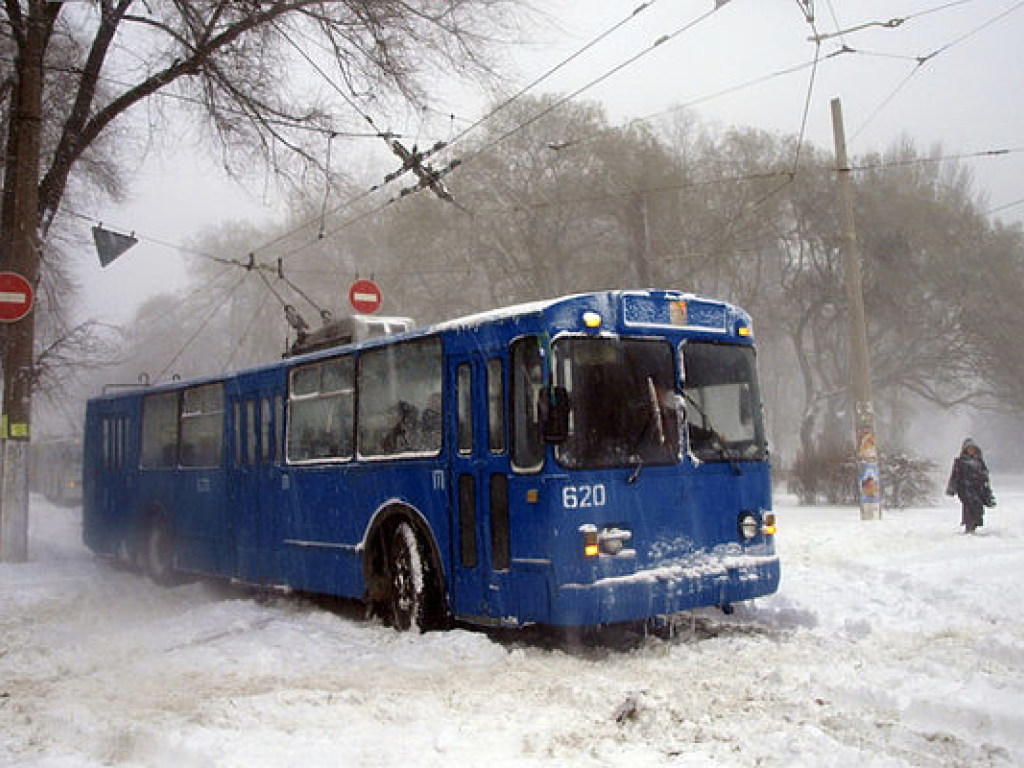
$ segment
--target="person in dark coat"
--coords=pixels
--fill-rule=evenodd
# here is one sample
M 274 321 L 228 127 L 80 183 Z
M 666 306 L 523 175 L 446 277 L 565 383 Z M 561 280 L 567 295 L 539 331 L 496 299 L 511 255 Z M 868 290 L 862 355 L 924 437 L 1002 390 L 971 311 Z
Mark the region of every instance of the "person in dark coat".
M 976 528 L 983 525 L 984 507 L 992 507 L 996 504 L 989 482 L 989 475 L 980 448 L 970 437 L 963 441 L 960 455 L 954 459 L 952 470 L 947 486 L 946 493 L 951 496 L 958 496 L 962 505 L 962 514 L 961 525 L 965 526 L 965 533 L 973 533 Z

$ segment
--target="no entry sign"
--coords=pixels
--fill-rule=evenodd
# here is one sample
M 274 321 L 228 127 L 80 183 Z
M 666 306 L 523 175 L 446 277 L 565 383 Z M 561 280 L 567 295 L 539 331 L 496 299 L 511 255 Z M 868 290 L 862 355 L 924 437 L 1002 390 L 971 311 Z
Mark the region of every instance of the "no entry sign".
M 359 279 L 352 284 L 349 291 L 349 300 L 353 309 L 360 314 L 372 314 L 380 308 L 382 301 L 382 295 L 380 289 L 373 281 L 365 279 Z
M 31 309 L 33 301 L 33 290 L 30 284 L 22 275 L 11 272 L 0 272 L 0 322 L 15 322 L 23 318 Z

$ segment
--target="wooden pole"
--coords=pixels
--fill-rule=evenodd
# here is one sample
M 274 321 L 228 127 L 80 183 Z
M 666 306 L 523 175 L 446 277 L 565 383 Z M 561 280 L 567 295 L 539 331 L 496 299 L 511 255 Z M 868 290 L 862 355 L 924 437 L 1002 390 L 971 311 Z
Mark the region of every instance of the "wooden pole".
M 844 279 L 848 304 L 852 392 L 854 396 L 855 440 L 861 520 L 876 520 L 881 518 L 881 485 L 871 388 L 871 378 L 861 271 L 861 260 L 855 227 L 852 181 L 847 152 L 841 104 L 838 98 L 831 101 L 831 108 L 837 165 L 844 268 Z

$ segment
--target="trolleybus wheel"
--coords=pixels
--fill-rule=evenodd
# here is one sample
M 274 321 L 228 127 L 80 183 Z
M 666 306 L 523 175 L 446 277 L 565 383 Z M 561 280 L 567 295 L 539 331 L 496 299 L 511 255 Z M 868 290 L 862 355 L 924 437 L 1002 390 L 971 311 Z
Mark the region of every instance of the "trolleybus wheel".
M 429 627 L 431 613 L 428 606 L 430 592 L 426 555 L 418 537 L 409 522 L 401 521 L 392 534 L 388 554 L 388 564 L 390 576 L 389 590 L 387 598 L 387 618 L 394 627 L 402 631 L 413 629 L 425 632 Z
M 163 519 L 157 518 L 152 521 L 149 527 L 145 542 L 145 561 L 146 569 L 150 577 L 155 583 L 166 586 L 173 584 L 175 580 L 174 557 L 174 544 L 169 527 Z

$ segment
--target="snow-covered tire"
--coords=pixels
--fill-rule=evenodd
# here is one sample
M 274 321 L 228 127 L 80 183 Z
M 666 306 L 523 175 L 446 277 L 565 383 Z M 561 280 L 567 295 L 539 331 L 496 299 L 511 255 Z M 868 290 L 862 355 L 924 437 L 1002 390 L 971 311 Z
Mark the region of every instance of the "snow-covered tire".
M 175 584 L 177 577 L 174 563 L 175 557 L 173 536 L 167 523 L 162 518 L 155 518 L 149 525 L 144 544 L 145 570 L 155 583 L 165 586 Z
M 401 631 L 415 630 L 422 632 L 435 628 L 438 622 L 435 596 L 436 591 L 428 556 L 421 539 L 408 521 L 401 521 L 395 528 L 390 538 L 388 549 L 388 592 L 386 604 L 386 619 L 392 626 Z

